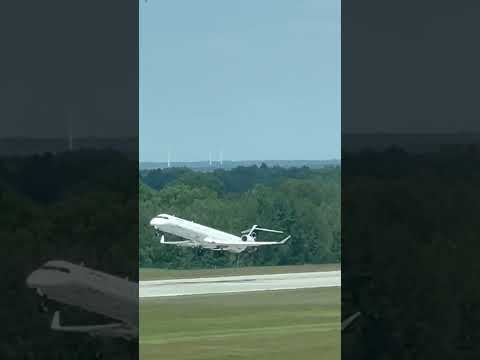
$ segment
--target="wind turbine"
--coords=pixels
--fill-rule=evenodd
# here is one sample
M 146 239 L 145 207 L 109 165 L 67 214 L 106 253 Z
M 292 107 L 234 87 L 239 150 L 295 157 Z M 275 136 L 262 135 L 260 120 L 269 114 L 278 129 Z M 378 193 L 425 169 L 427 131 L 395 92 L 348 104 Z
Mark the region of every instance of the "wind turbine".
M 73 116 L 73 109 L 71 109 L 68 111 L 67 118 L 67 127 L 68 135 L 67 133 L 68 143 L 68 150 L 71 151 L 73 150 L 73 120 L 72 122 Z

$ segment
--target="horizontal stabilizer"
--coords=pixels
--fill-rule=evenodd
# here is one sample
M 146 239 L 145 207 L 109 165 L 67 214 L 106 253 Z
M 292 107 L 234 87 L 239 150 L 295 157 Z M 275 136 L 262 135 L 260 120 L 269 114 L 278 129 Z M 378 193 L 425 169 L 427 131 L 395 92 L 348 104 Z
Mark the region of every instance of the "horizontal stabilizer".
M 267 232 L 278 233 L 280 234 L 284 232 L 282 231 L 277 230 L 262 228 L 258 227 L 258 225 L 253 225 L 252 228 L 251 228 L 247 230 L 241 231 L 242 234 L 249 234 L 249 235 L 254 231 L 262 231 Z
M 274 233 L 278 233 L 280 234 L 284 232 L 282 231 L 269 229 L 256 227 L 258 228 L 255 229 L 258 231 L 270 232 Z

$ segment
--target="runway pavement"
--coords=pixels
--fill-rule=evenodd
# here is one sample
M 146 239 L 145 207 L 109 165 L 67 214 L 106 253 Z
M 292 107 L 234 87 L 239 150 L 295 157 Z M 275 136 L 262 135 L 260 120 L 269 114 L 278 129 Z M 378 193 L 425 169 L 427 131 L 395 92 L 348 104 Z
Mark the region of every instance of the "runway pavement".
M 341 286 L 341 271 L 330 271 L 326 272 L 314 272 L 294 273 L 267 275 L 259 275 L 237 276 L 166 280 L 144 281 L 140 281 L 139 294 L 140 298 L 163 297 L 189 295 L 213 294 L 243 292 L 296 289 L 327 287 L 337 287 Z

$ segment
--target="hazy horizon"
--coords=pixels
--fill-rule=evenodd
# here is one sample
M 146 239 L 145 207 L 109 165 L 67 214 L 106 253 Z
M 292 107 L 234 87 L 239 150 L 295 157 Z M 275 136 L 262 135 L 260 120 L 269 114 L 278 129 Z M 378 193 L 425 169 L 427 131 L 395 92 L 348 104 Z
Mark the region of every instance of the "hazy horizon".
M 341 161 L 341 158 L 333 158 L 331 159 L 240 159 L 238 160 L 224 159 L 223 162 L 273 162 L 277 161 L 286 162 L 320 162 Z M 203 162 L 207 163 L 210 161 L 208 160 L 181 160 L 177 161 L 175 160 L 171 160 L 171 163 L 199 163 Z M 140 163 L 167 163 L 167 161 L 145 161 L 141 160 Z M 220 160 L 212 160 L 212 163 L 218 164 Z

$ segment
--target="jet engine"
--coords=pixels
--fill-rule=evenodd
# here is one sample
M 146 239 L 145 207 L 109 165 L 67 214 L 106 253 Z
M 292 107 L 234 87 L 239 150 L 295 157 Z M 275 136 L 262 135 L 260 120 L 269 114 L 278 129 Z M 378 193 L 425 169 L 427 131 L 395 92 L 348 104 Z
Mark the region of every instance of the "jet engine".
M 254 242 L 256 238 L 256 237 L 255 233 L 250 234 L 252 235 L 243 235 L 241 236 L 241 240 L 244 242 Z

